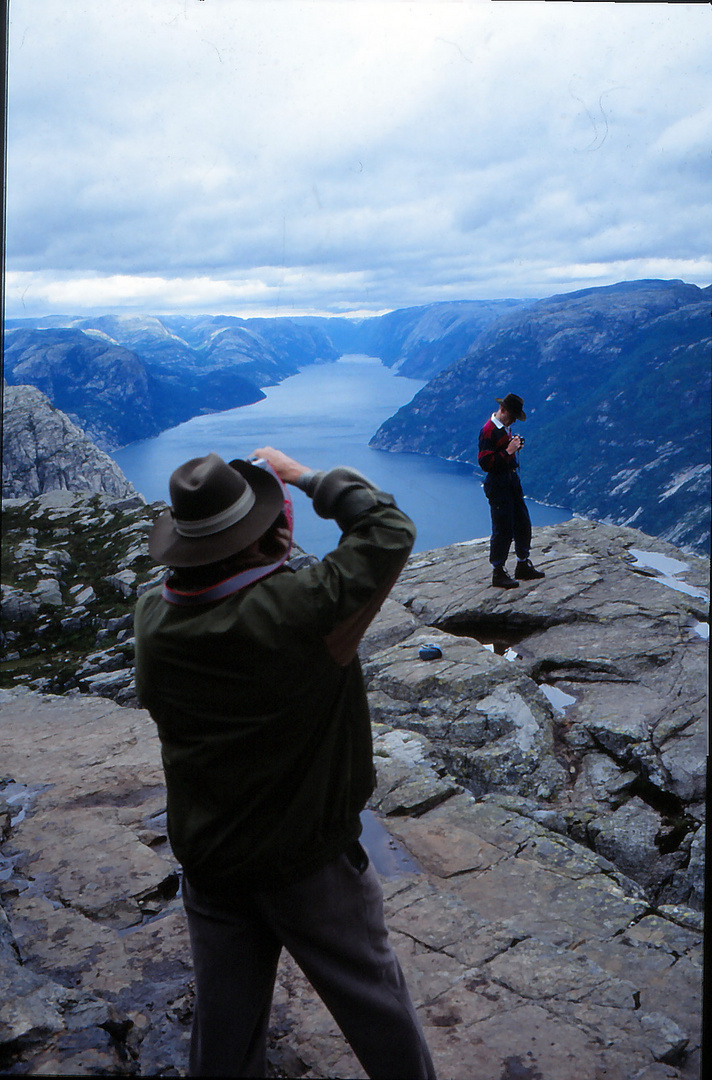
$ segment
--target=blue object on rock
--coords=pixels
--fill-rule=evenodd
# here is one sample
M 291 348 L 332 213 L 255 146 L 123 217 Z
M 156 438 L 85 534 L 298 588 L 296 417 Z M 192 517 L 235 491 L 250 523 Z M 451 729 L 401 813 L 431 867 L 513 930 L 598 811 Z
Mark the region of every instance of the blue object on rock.
M 431 643 L 420 646 L 419 651 L 419 657 L 424 660 L 428 660 L 437 659 L 442 657 L 442 651 L 438 645 Z

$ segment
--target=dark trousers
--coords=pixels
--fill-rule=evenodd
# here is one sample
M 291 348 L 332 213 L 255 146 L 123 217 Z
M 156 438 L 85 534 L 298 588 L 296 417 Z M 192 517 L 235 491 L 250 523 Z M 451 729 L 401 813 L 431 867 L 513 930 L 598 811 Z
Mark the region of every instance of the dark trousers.
M 509 555 L 511 545 L 513 540 L 517 559 L 524 560 L 529 558 L 531 546 L 532 529 L 530 517 L 524 498 L 519 477 L 515 474 L 498 477 L 494 483 L 485 483 L 485 492 L 489 500 L 492 526 L 490 545 L 490 562 L 495 567 L 504 566 Z
M 434 1067 L 399 964 L 387 939 L 380 883 L 370 863 L 363 872 L 344 854 L 313 875 L 285 889 L 244 893 L 228 905 L 217 905 L 184 882 L 184 892 L 196 981 L 196 999 L 190 1057 L 190 1076 L 266 1077 L 266 1048 L 270 1008 L 281 947 L 285 946 L 329 1009 L 368 1076 L 377 1080 L 435 1080 Z

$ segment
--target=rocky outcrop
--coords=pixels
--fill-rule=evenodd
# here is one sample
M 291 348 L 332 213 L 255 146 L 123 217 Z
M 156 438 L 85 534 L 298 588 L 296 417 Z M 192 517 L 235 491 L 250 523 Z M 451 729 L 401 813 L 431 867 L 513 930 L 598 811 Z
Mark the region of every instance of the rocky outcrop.
M 635 527 L 705 555 L 710 549 L 710 473 L 709 454 L 710 404 L 710 288 L 702 289 L 676 281 L 636 281 L 547 298 L 499 319 L 481 333 L 467 356 L 441 373 L 379 429 L 370 444 L 381 449 L 423 453 L 477 464 L 478 430 L 496 406 L 494 399 L 512 389 L 523 396 L 528 418 L 521 432 L 528 438 L 520 458 L 526 494 L 543 502 L 562 505 L 592 518 Z
M 2 643 L 5 649 L 4 686 L 28 675 L 35 688 L 65 691 L 77 687 L 127 702 L 133 699 L 133 609 L 138 591 L 161 579 L 163 572 L 148 556 L 147 535 L 155 515 L 164 508 L 162 503 L 150 508 L 140 494 L 121 499 L 108 495 L 88 496 L 59 489 L 29 500 L 8 500 L 3 505 Z
M 518 811 L 615 862 L 645 889 L 651 901 L 701 906 L 705 767 L 705 699 L 707 680 L 708 563 L 635 531 L 578 520 L 536 530 L 536 559 L 548 576 L 511 592 L 491 588 L 486 541 L 475 541 L 412 556 L 362 647 L 374 721 L 424 735 L 446 771 L 477 798 L 493 794 L 515 801 Z M 163 576 L 147 554 L 147 533 L 164 504 L 147 507 L 140 500 L 116 501 L 57 493 L 7 509 L 3 598 L 6 687 L 20 684 L 46 692 L 86 691 L 134 705 L 132 612 L 137 596 Z M 438 643 L 443 659 L 414 663 L 420 644 Z
M 373 717 L 378 786 L 364 820 L 366 844 L 384 880 L 389 924 L 443 1079 L 508 1078 L 669 1080 L 699 1076 L 704 835 L 705 698 L 707 682 L 708 563 L 640 532 L 575 520 L 535 530 L 535 560 L 547 576 L 509 593 L 491 588 L 486 542 L 476 541 L 414 555 L 363 642 L 362 655 Z M 190 961 L 175 864 L 165 836 L 165 797 L 155 728 L 132 696 L 132 611 L 137 595 L 161 575 L 147 557 L 146 534 L 159 506 L 56 492 L 8 509 L 5 525 L 4 612 L 7 651 L 0 725 L 0 754 L 5 801 L 0 892 L 7 919 L 1 928 L 0 1060 L 10 1071 L 184 1073 L 192 998 Z M 287 956 L 281 964 L 272 1020 L 271 1071 L 274 1076 L 364 1076 L 324 1008 Z M 440 659 L 421 660 L 420 645 L 438 643 Z
M 63 413 L 53 406 L 44 393 L 32 386 L 6 386 L 4 390 L 2 448 L 2 484 L 3 498 L 31 498 L 56 489 L 88 493 L 101 493 L 120 498 L 136 495 L 133 485 L 128 481 L 114 460 L 101 450 Z
M 535 530 L 535 560 L 548 576 L 510 591 L 491 588 L 486 540 L 413 555 L 391 594 L 394 641 L 365 664 L 375 718 L 425 735 L 448 770 L 476 796 L 498 793 L 519 811 L 608 858 L 638 882 L 654 901 L 702 905 L 706 706 L 709 600 L 709 564 L 638 532 L 576 520 Z M 418 665 L 412 659 L 424 641 L 438 643 L 443 659 Z

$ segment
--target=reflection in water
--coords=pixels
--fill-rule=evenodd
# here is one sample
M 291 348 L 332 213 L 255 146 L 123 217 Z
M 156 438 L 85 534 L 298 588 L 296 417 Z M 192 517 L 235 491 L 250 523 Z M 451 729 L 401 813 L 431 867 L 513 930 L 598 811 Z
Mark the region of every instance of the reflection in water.
M 422 873 L 422 868 L 404 846 L 391 835 L 373 811 L 364 810 L 361 815 L 363 831 L 360 839 L 379 875 L 385 878 L 395 878 L 404 875 Z
M 639 568 L 656 570 L 660 576 L 652 579 L 663 585 L 696 598 L 709 599 L 708 592 L 704 589 L 693 586 L 679 580 L 678 576 L 690 569 L 689 564 L 684 562 L 658 553 L 644 551 L 634 548 L 629 548 L 630 554 L 636 557 L 635 569 Z
M 566 693 L 557 687 L 542 683 L 539 687 L 552 705 L 556 713 L 563 715 L 566 708 L 576 702 L 576 698 Z

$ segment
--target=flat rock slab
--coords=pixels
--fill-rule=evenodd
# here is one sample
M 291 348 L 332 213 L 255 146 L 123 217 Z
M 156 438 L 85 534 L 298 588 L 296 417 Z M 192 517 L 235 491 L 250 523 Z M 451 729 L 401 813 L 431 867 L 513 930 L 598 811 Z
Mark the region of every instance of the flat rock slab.
M 501 622 L 505 616 L 510 625 L 554 625 L 573 621 L 574 613 L 591 611 L 593 597 L 601 617 L 614 619 L 622 615 L 644 612 L 646 616 L 667 615 L 677 604 L 670 594 L 675 591 L 684 611 L 693 611 L 702 619 L 707 619 L 709 574 L 707 561 L 632 529 L 573 518 L 565 523 L 537 528 L 534 533 L 532 559 L 547 577 L 522 584 L 514 590 L 492 588 L 488 544 L 478 539 L 413 555 L 391 592 L 391 598 L 407 607 L 416 617 L 429 625 L 463 625 L 472 614 L 478 622 L 483 616 Z M 671 578 L 643 565 L 635 552 L 642 551 L 678 562 L 680 568 L 672 577 L 678 579 L 676 590 L 664 585 Z M 614 579 L 617 589 L 609 588 Z
M 188 1032 L 186 1008 L 180 1002 L 191 1000 L 191 969 L 187 932 L 179 898 L 177 868 L 163 830 L 154 828 L 165 814 L 165 791 L 155 726 L 145 712 L 122 708 L 107 700 L 91 697 L 43 697 L 33 694 L 5 695 L 0 703 L 0 758 L 9 806 L 10 828 L 2 850 L 0 892 L 10 934 L 6 937 L 2 968 L 7 991 L 0 996 L 0 1032 L 15 1071 L 86 1074 L 135 1071 L 138 1062 L 143 1073 L 184 1069 Z M 31 975 L 37 984 L 25 992 L 22 981 Z M 23 1005 L 22 1015 L 14 1016 L 14 995 Z
M 598 1080 L 602 1075 L 629 1080 L 671 1080 L 698 1076 L 702 919 L 687 908 L 652 912 L 635 885 L 605 859 L 490 798 L 476 800 L 434 765 L 425 736 L 377 725 L 374 736 L 380 784 L 373 803 L 394 840 L 406 846 L 418 870 L 384 878 L 387 919 L 442 1080 Z M 0 750 L 7 798 L 0 890 L 5 915 L 0 921 L 0 1054 L 7 1073 L 185 1075 L 193 992 L 189 947 L 173 857 L 165 838 L 163 782 L 156 729 L 146 713 L 96 698 L 5 694 L 0 704 Z M 280 965 L 271 1023 L 270 1076 L 358 1078 L 364 1075 L 328 1012 L 288 955 Z

